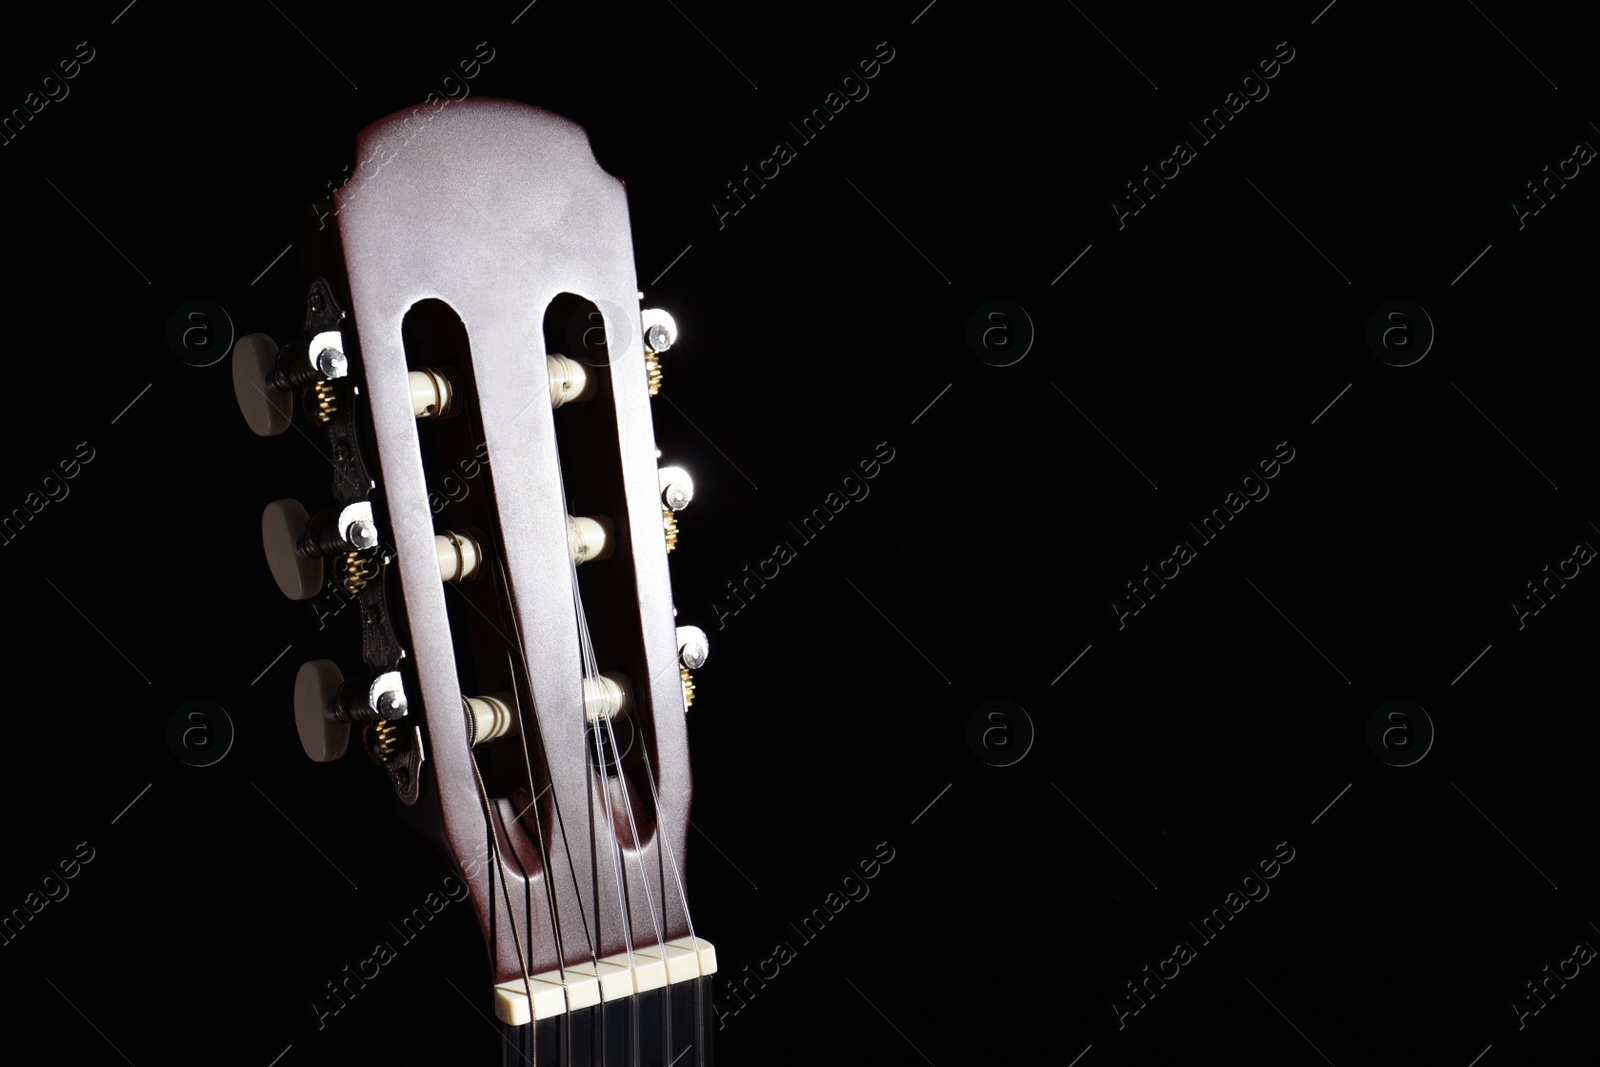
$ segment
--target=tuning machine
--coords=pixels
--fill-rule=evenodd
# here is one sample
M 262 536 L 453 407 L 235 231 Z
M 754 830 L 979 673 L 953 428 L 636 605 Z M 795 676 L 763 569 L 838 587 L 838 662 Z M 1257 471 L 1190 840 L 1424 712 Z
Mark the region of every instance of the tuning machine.
M 420 772 L 424 757 L 421 729 L 408 715 L 408 705 L 401 673 L 394 670 L 378 672 L 368 682 L 358 678 L 345 679 L 337 664 L 321 658 L 304 663 L 297 674 L 294 695 L 294 712 L 299 740 L 307 756 L 317 762 L 332 762 L 346 754 L 351 725 L 363 725 L 366 755 L 386 770 L 402 802 L 413 805 L 419 796 Z
M 680 665 L 680 677 L 683 685 L 686 712 L 693 702 L 695 687 L 691 671 L 702 666 L 709 656 L 709 642 L 703 630 L 695 626 L 678 626 L 675 633 Z
M 408 704 L 399 671 L 382 671 L 369 682 L 345 678 L 335 663 L 325 659 L 304 662 L 296 677 L 294 707 L 297 730 L 302 746 L 308 757 L 317 762 L 330 762 L 341 757 L 346 751 L 351 724 L 374 726 L 393 723 L 407 716 Z M 381 763 L 388 754 L 380 742 L 370 753 Z
M 366 552 L 377 547 L 379 538 L 370 501 L 358 501 L 341 508 L 329 509 L 312 518 L 298 501 L 287 498 L 270 503 L 262 513 L 263 548 L 274 579 L 285 596 L 294 600 L 310 600 L 321 591 L 325 578 L 324 559 L 332 555 Z
M 674 319 L 667 311 L 655 308 L 646 308 L 641 313 L 641 319 L 648 377 L 648 392 L 652 398 L 659 392 L 662 376 L 660 357 L 676 342 L 677 332 Z
M 259 436 L 275 436 L 287 430 L 292 422 L 293 394 L 303 389 L 313 388 L 316 419 L 326 423 L 338 406 L 333 383 L 349 375 L 349 362 L 339 330 L 333 329 L 316 332 L 308 341 L 280 349 L 268 334 L 249 334 L 235 341 L 232 360 L 233 382 L 236 401 L 249 427 Z
M 677 545 L 679 530 L 675 513 L 687 507 L 693 496 L 693 481 L 682 467 L 670 466 L 659 469 L 658 476 L 663 508 L 662 515 L 667 551 L 670 555 Z

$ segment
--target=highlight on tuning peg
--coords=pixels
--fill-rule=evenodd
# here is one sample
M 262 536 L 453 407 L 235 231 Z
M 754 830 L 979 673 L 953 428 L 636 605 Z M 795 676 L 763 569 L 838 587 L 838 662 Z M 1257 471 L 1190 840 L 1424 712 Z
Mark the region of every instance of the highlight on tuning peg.
M 662 309 L 648 308 L 641 311 L 641 320 L 646 357 L 646 364 L 648 379 L 648 393 L 652 397 L 659 393 L 662 377 L 660 356 L 670 349 L 677 339 L 676 326 L 672 316 Z
M 310 517 L 303 505 L 290 497 L 270 503 L 262 513 L 263 550 L 274 579 L 285 596 L 293 600 L 310 600 L 320 592 L 325 578 L 324 558 L 341 553 L 365 551 L 377 546 L 377 531 L 370 502 L 360 501 Z
M 672 316 L 664 310 L 655 308 L 642 309 L 641 316 L 645 346 L 648 350 L 659 355 L 665 353 L 676 342 L 677 334 L 675 322 Z
M 694 491 L 693 482 L 687 471 L 677 465 L 660 468 L 658 475 L 662 501 L 666 506 L 663 510 L 663 523 L 666 545 L 666 550 L 669 554 L 676 548 L 679 534 L 678 524 L 674 513 L 683 510 L 692 500 Z
M 661 493 L 663 503 L 672 511 L 681 511 L 691 502 L 694 492 L 693 480 L 684 468 L 676 466 L 669 466 L 660 469 L 658 474 Z

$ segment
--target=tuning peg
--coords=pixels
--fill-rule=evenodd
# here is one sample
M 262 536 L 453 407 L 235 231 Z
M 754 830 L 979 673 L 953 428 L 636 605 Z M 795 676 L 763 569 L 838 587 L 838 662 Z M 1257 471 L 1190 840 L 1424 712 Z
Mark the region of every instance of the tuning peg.
M 408 705 L 399 671 L 383 671 L 369 682 L 344 678 L 336 663 L 323 659 L 305 662 L 297 674 L 295 693 L 295 719 L 302 746 L 311 760 L 327 763 L 342 756 L 347 746 L 351 723 L 377 726 L 381 733 L 376 744 L 386 748 L 389 724 L 407 715 Z
M 278 346 L 268 334 L 257 333 L 238 338 L 233 347 L 232 360 L 233 384 L 237 403 L 250 429 L 260 436 L 276 436 L 288 429 L 292 420 L 293 402 L 290 395 L 274 387 L 269 381 L 276 368 Z
M 590 376 L 582 363 L 558 354 L 547 355 L 547 364 L 552 408 L 558 408 L 569 402 L 591 400 L 596 393 L 596 380 Z
M 296 346 L 280 355 L 276 370 L 271 377 L 271 383 L 286 391 L 308 386 L 319 380 L 332 380 L 346 377 L 349 372 L 348 358 L 343 349 L 342 336 L 338 330 L 327 330 L 315 334 L 308 343 Z
M 598 725 L 601 721 L 627 715 L 634 707 L 633 688 L 628 677 L 620 672 L 604 672 L 598 675 L 583 678 L 583 687 L 586 718 L 590 724 Z
M 335 407 L 329 382 L 348 376 L 349 368 L 339 332 L 335 330 L 317 333 L 308 344 L 297 344 L 282 351 L 267 334 L 250 334 L 236 341 L 233 352 L 233 381 L 236 400 L 245 419 L 255 433 L 262 436 L 275 436 L 285 431 L 291 423 L 293 406 L 292 394 L 295 390 L 315 385 L 319 387 L 320 419 L 326 422 Z
M 360 501 L 339 509 L 330 509 L 312 518 L 298 501 L 288 498 L 269 503 L 262 515 L 263 548 L 274 579 L 285 596 L 294 600 L 307 600 L 316 596 L 324 584 L 323 558 L 337 553 L 370 549 L 377 545 L 377 531 L 370 502 Z
M 435 535 L 436 552 L 442 580 L 451 583 L 476 580 L 480 577 L 484 553 L 477 535 L 471 531 L 447 531 Z
M 641 311 L 641 317 L 646 355 L 646 364 L 648 379 L 648 392 L 651 397 L 656 396 L 661 386 L 662 372 L 659 357 L 672 347 L 677 337 L 675 322 L 670 314 L 661 309 L 649 308 Z
M 569 547 L 575 565 L 610 558 L 615 538 L 614 527 L 610 519 L 604 516 L 587 517 L 581 516 L 568 516 L 568 531 Z
M 454 403 L 455 388 L 452 379 L 443 370 L 421 369 L 408 372 L 408 381 L 414 414 L 418 419 L 451 418 L 458 412 Z
M 321 659 L 305 662 L 297 673 L 294 697 L 294 708 L 297 731 L 303 748 L 309 758 L 317 762 L 330 762 L 343 756 L 347 748 L 350 727 L 348 722 L 339 721 L 327 713 L 344 681 L 342 673 L 333 661 Z
M 463 708 L 467 722 L 469 745 L 474 746 L 488 742 L 517 731 L 516 698 L 512 693 L 499 693 L 493 695 L 477 697 L 463 697 Z

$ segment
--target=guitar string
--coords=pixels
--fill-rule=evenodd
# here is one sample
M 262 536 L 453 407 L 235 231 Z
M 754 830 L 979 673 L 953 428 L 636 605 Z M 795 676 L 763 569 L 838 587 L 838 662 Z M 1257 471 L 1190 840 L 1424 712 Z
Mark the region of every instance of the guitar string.
M 577 582 L 576 563 L 571 561 L 570 548 L 567 553 L 569 578 L 574 599 L 574 606 L 584 673 L 586 678 L 598 677 L 599 672 L 583 610 L 582 602 Z M 626 898 L 614 836 L 612 858 L 614 876 L 618 885 L 619 907 L 623 912 L 622 926 L 630 969 L 633 967 L 633 937 L 625 905 Z M 585 934 L 590 950 L 589 954 L 597 981 L 599 974 L 599 962 L 598 929 L 592 930 L 588 926 L 587 915 L 583 914 Z M 563 840 L 568 856 L 568 865 L 574 881 L 574 889 L 579 899 L 582 913 L 582 893 L 577 884 L 576 867 L 571 861 L 570 844 L 566 843 L 564 823 L 558 804 L 555 810 L 562 830 Z M 564 949 L 561 944 L 559 924 L 556 924 L 558 967 L 561 973 L 561 984 L 565 990 L 567 984 Z M 521 744 L 531 790 L 535 787 L 527 749 L 527 740 L 524 732 L 519 729 L 519 740 Z M 519 650 L 524 648 L 517 614 L 513 609 L 508 612 Z M 591 789 L 588 798 L 590 810 L 591 851 L 596 847 L 595 822 L 593 815 L 593 794 Z M 572 1044 L 571 1038 L 571 1012 L 565 1015 L 568 1032 L 567 1052 L 570 1058 Z M 565 506 L 566 493 L 558 463 L 557 470 L 558 487 Z M 607 790 L 605 797 L 609 825 L 612 819 L 610 794 Z M 548 758 L 541 745 L 541 755 L 545 761 L 548 774 Z M 541 850 L 543 856 L 542 826 L 539 826 Z M 550 871 L 547 855 L 544 860 L 546 872 Z M 600 923 L 601 917 L 597 909 L 596 923 Z M 628 813 L 631 825 L 633 821 L 631 808 Z M 547 898 L 551 892 L 547 884 Z M 600 757 L 603 766 L 603 752 Z M 655 912 L 652 906 L 652 920 Z M 509 581 L 507 591 L 509 601 Z M 584 775 L 587 779 L 587 766 Z M 526 664 L 525 654 L 522 661 Z
M 470 733 L 476 730 L 468 723 L 463 723 L 469 730 L 468 761 L 471 766 L 481 802 L 490 839 L 491 848 L 495 857 L 495 873 L 498 877 L 507 917 L 511 927 L 525 994 L 528 1000 L 530 1017 L 533 1009 L 531 982 L 522 945 L 522 938 L 517 929 L 514 910 L 511 905 L 505 862 L 500 846 L 495 817 L 496 807 L 490 798 L 472 749 Z M 468 432 L 474 437 L 471 413 L 469 408 L 468 417 Z M 489 897 L 492 911 L 493 899 L 493 889 L 491 885 Z M 531 928 L 528 941 L 530 955 L 532 945 Z
M 603 725 L 614 763 L 616 780 L 626 815 L 640 880 L 657 945 L 665 945 L 664 915 L 657 915 L 650 886 L 651 879 L 645 867 L 631 790 L 622 765 L 623 754 L 618 743 L 610 714 L 601 714 L 598 718 Z M 622 914 L 621 928 L 624 934 L 630 970 L 635 969 L 632 898 L 621 875 L 624 849 L 616 834 L 616 824 L 611 812 L 611 781 L 607 774 L 604 745 L 599 727 L 592 730 L 597 760 L 597 772 L 606 801 L 607 815 L 606 836 L 617 865 L 618 907 Z M 584 657 L 585 680 L 599 680 L 600 674 L 574 565 L 572 574 L 574 595 Z M 637 1000 L 629 1006 L 631 1041 L 624 1047 L 624 1056 L 630 1046 L 637 1053 L 638 1029 Z M 633 727 L 636 740 L 640 729 L 635 722 Z
M 657 916 L 650 890 L 650 879 L 644 867 L 642 845 L 634 812 L 632 797 L 621 768 L 622 757 L 610 715 L 600 715 L 616 764 L 623 801 L 647 906 L 658 944 L 665 948 L 664 916 Z M 634 949 L 631 910 L 621 873 L 622 847 L 614 832 L 615 825 L 609 786 L 605 779 L 605 760 L 598 729 L 594 739 L 606 811 L 608 831 L 610 836 L 613 872 L 618 889 L 618 903 L 623 919 L 621 926 L 631 970 L 633 964 Z M 511 924 L 525 991 L 528 997 L 531 1015 L 532 1003 L 531 986 L 522 947 L 522 936 L 517 930 L 509 899 L 505 861 L 501 851 L 493 817 L 499 808 L 491 803 L 475 758 L 469 755 L 478 787 L 483 802 L 502 884 L 502 892 Z M 636 738 L 641 744 L 641 757 L 658 818 L 657 828 L 665 857 L 671 869 L 691 938 L 695 938 L 693 923 L 676 857 L 659 822 L 662 809 L 659 792 L 641 729 L 636 721 L 634 727 Z M 569 551 L 569 572 L 578 632 L 584 680 L 598 682 L 600 674 L 579 586 L 576 561 L 571 560 Z M 565 954 L 561 944 L 561 932 L 553 886 L 547 881 L 545 887 L 546 901 L 551 913 L 553 931 L 557 945 L 557 962 L 564 988 L 566 985 Z M 537 784 L 533 774 L 525 734 L 521 727 L 519 714 L 519 736 L 530 793 L 537 802 Z M 580 913 L 584 910 L 581 905 L 582 894 L 577 884 L 576 870 L 571 861 L 570 844 L 566 843 L 564 822 L 557 799 L 552 795 L 552 801 L 568 855 L 568 863 L 580 903 Z M 547 879 L 551 873 L 543 835 L 542 820 L 535 813 L 535 824 L 538 832 L 540 857 Z M 591 931 L 584 913 L 585 934 L 597 977 L 599 973 L 596 938 L 598 931 Z M 528 953 L 532 953 L 531 902 L 531 881 L 524 870 L 525 901 L 528 909 Z M 515 609 L 505 612 L 506 604 L 501 604 L 503 620 L 508 614 L 515 633 L 519 652 L 524 651 Z M 591 849 L 597 846 L 592 789 L 589 796 L 591 840 Z M 569 1028 L 567 1051 L 569 1062 L 571 1053 L 570 1028 L 571 1017 L 569 1012 L 566 1018 Z M 510 591 L 508 580 L 502 587 L 509 602 Z M 545 761 L 548 774 L 548 759 L 541 746 L 541 758 Z M 567 501 L 563 484 L 560 489 L 562 500 Z M 526 671 L 526 656 L 524 652 L 522 659 Z M 587 721 L 587 702 L 585 698 L 585 717 Z M 561 477 L 558 463 L 557 473 L 558 481 Z M 500 818 L 504 820 L 504 813 L 499 811 Z M 586 698 L 588 686 L 583 686 Z M 601 920 L 597 911 L 596 922 Z M 522 863 L 517 855 L 519 868 Z
M 649 757 L 649 746 L 641 743 L 641 760 L 645 769 L 653 803 L 658 816 L 658 834 L 676 885 L 691 939 L 695 939 L 694 927 L 692 917 L 678 864 L 670 844 L 669 835 L 660 827 L 664 821 L 664 810 L 655 780 Z M 698 968 L 698 952 L 696 948 L 697 962 Z
M 664 865 L 671 869 L 691 938 L 695 937 L 692 918 L 677 861 L 662 825 L 663 809 L 649 757 L 649 748 L 639 722 L 635 720 L 634 729 L 657 818 L 657 833 L 666 861 Z M 656 931 L 658 944 L 665 947 L 664 916 L 657 918 L 649 890 L 649 880 L 643 869 L 642 844 L 634 816 L 631 795 L 624 780 L 621 787 L 647 902 Z M 581 599 L 577 592 L 576 564 L 573 568 L 574 591 L 585 657 L 585 672 L 592 677 L 598 674 L 593 652 L 591 639 Z M 613 752 L 619 752 L 613 725 L 609 716 L 602 716 L 605 730 Z M 618 777 L 622 777 L 619 754 L 618 759 Z
M 536 840 L 541 869 L 544 873 L 543 886 L 546 905 L 550 917 L 552 933 L 555 942 L 557 968 L 565 985 L 565 968 L 561 926 L 548 850 L 544 838 L 542 817 L 535 811 Z M 496 607 L 502 622 L 509 622 L 523 667 L 523 676 L 531 687 L 531 673 L 528 668 L 516 612 L 512 603 L 509 575 L 498 547 L 490 561 L 493 571 L 492 575 L 498 594 L 495 598 Z M 521 701 L 517 688 L 516 659 L 511 658 L 511 682 L 513 699 L 518 714 L 518 731 L 530 793 L 529 808 L 537 803 L 539 793 L 529 757 L 525 733 L 522 728 Z M 531 905 L 531 880 L 518 855 L 518 865 L 523 875 L 525 895 L 525 926 L 527 930 L 527 952 L 530 957 L 533 952 L 533 935 Z M 517 942 L 518 956 L 529 1006 L 530 1022 L 532 1027 L 533 1001 L 527 967 L 522 951 L 522 945 L 513 920 L 512 925 L 514 938 Z M 554 776 L 550 774 L 547 758 L 541 745 L 541 759 L 551 783 L 551 802 L 560 825 L 560 810 L 554 790 Z M 487 806 L 488 798 L 475 757 L 469 749 L 468 757 L 471 761 L 478 785 Z M 469 437 L 477 437 L 474 417 L 477 413 L 474 405 L 467 408 L 466 412 Z M 491 816 L 489 828 L 504 883 L 504 862 L 500 854 Z M 491 500 L 494 499 L 492 486 L 493 472 L 489 473 Z M 507 895 L 506 905 L 509 916 L 511 907 Z M 483 440 L 487 441 L 486 427 Z M 505 813 L 500 812 L 502 822 Z
M 498 839 L 492 802 L 489 796 L 475 758 L 469 750 L 468 759 L 471 764 L 490 833 L 492 849 L 495 855 L 502 896 L 505 902 L 506 914 L 511 926 L 525 993 L 528 1000 L 530 1016 L 533 1010 L 533 1000 L 526 960 L 523 954 L 521 936 L 517 930 L 514 911 L 511 906 L 504 861 Z
M 624 813 L 626 814 L 647 906 L 659 944 L 664 938 L 664 929 L 655 909 L 644 867 L 633 803 L 624 778 L 621 763 L 622 755 L 617 743 L 610 716 L 601 714 L 607 740 L 616 763 Z M 572 574 L 575 605 L 578 621 L 585 682 L 599 683 L 600 674 L 574 565 Z M 604 751 L 600 728 L 595 728 L 592 733 L 599 763 L 598 769 L 608 811 L 608 827 L 614 828 L 611 812 L 611 789 L 606 777 Z M 619 878 L 618 893 L 619 909 L 622 913 L 630 963 L 632 968 L 633 943 L 630 900 L 625 887 Z M 615 836 L 614 829 L 608 829 L 610 847 L 619 864 L 624 850 Z
M 599 730 L 594 730 L 593 734 L 600 785 L 604 799 L 607 818 L 606 838 L 611 855 L 623 935 L 630 971 L 634 968 L 634 940 L 629 899 L 623 874 L 622 849 L 613 829 L 615 825 L 610 789 L 605 772 L 606 761 Z M 568 549 L 569 577 L 573 601 L 583 676 L 581 683 L 584 695 L 584 730 L 589 733 L 587 718 L 587 693 L 591 684 L 598 685 L 600 673 L 581 593 L 576 562 Z M 631 800 L 624 785 L 622 792 L 624 809 L 636 844 L 638 840 Z M 653 925 L 660 929 L 640 858 L 641 876 Z M 571 515 L 571 506 L 558 464 L 558 484 L 566 514 Z M 598 830 L 591 819 L 591 848 L 598 848 Z M 611 750 L 617 760 L 619 777 L 621 758 L 612 734 Z M 602 719 L 610 733 L 610 717 L 602 715 Z M 590 800 L 592 806 L 593 796 L 591 784 Z M 584 776 L 588 779 L 588 767 Z
M 551 865 L 543 831 L 542 819 L 536 811 L 534 821 L 544 880 L 546 899 L 550 911 L 557 958 L 557 967 L 564 990 L 567 984 L 564 942 L 559 921 L 554 884 L 555 875 Z M 564 822 L 555 794 L 555 781 L 544 746 L 539 744 L 541 761 L 550 780 L 551 800 L 568 858 L 568 865 L 591 959 L 595 959 L 595 937 L 589 926 L 587 915 L 582 906 L 582 895 L 577 883 L 576 871 L 571 862 L 570 848 L 566 843 Z M 517 613 L 509 607 L 510 592 L 508 578 L 503 587 L 506 593 L 502 610 L 509 619 L 530 688 L 531 700 L 531 673 L 527 669 L 526 656 L 520 652 L 524 647 Z M 518 737 L 533 804 L 538 800 L 537 784 L 533 774 L 526 733 L 522 725 L 519 696 Z M 497 563 L 503 566 L 503 561 L 497 559 Z
M 657 819 L 656 831 L 668 866 L 672 872 L 691 939 L 695 937 L 692 917 L 678 864 L 663 826 L 663 808 L 649 757 L 649 747 L 640 721 L 636 719 L 633 726 Z M 627 807 L 631 835 L 639 861 L 642 881 L 645 885 L 647 905 L 650 901 L 649 882 L 643 871 L 642 844 L 634 818 L 630 791 L 623 779 L 622 791 Z M 663 916 L 658 921 L 652 905 L 651 916 L 657 930 L 657 941 L 663 950 L 663 963 L 665 963 L 665 900 L 663 900 Z M 592 646 L 580 598 L 578 605 L 581 630 L 590 659 L 592 659 Z M 610 717 L 603 717 L 605 729 L 614 754 L 619 751 Z M 618 777 L 622 778 L 620 754 L 618 758 Z M 576 582 L 576 566 L 574 566 L 574 582 Z M 608 368 L 615 365 L 608 359 Z M 663 876 L 663 894 L 665 889 Z
M 630 973 L 634 966 L 634 945 L 631 927 L 627 914 L 627 898 L 622 870 L 619 845 L 614 836 L 615 819 L 609 788 L 605 780 L 605 759 L 598 731 L 589 731 L 585 723 L 585 731 L 593 734 L 597 771 L 604 801 L 608 848 L 622 921 L 619 925 L 622 932 Z M 576 615 L 578 621 L 585 682 L 596 671 L 593 653 L 587 639 L 587 632 L 574 562 L 569 568 Z M 586 772 L 585 779 L 589 786 L 589 801 L 591 813 L 591 850 L 598 849 L 601 835 L 597 834 L 593 819 L 594 803 L 594 787 Z M 601 1035 L 601 1056 L 605 1058 L 605 1041 L 607 1033 L 603 1028 Z M 598 926 L 601 921 L 597 886 L 596 917 Z M 603 1023 L 605 1006 L 602 1001 L 601 1018 Z M 599 971 L 597 959 L 596 973 L 598 979 Z
M 599 678 L 598 665 L 585 615 L 577 572 L 577 562 L 572 557 L 570 527 L 567 528 L 566 559 L 581 661 L 580 702 L 581 728 L 588 732 L 587 713 L 587 697 L 590 680 Z M 611 797 L 605 778 L 605 762 L 597 731 L 595 737 L 597 766 L 606 812 L 606 834 L 617 892 L 623 938 L 630 972 L 634 970 L 634 944 L 620 855 L 620 844 L 616 841 Z M 582 777 L 586 784 L 589 810 L 591 857 L 595 856 L 599 847 L 600 837 L 594 816 L 594 788 L 585 753 L 581 758 L 584 762 Z M 558 455 L 556 465 L 557 488 L 562 504 L 564 521 L 572 512 Z M 599 905 L 599 882 L 595 885 L 596 941 L 600 941 L 602 917 Z M 591 957 L 597 982 L 600 975 L 598 953 L 602 945 L 592 946 Z M 568 1029 L 567 1055 L 570 1067 L 572 1018 L 570 1011 L 566 1017 Z M 602 1031 L 600 1045 L 604 1056 L 605 1031 Z M 601 1017 L 603 1021 L 604 1004 L 602 1000 Z M 631 807 L 628 814 L 632 823 Z
M 620 788 L 645 899 L 658 944 L 665 944 L 664 920 L 657 914 L 650 888 L 650 879 L 644 867 L 643 852 L 632 800 L 621 767 L 621 756 L 610 715 L 600 715 L 607 739 L 617 760 Z M 571 568 L 575 606 L 586 682 L 592 681 L 598 686 L 600 673 L 578 581 L 575 561 Z M 624 915 L 624 928 L 631 932 L 631 912 L 625 892 L 619 892 L 619 905 Z M 610 789 L 604 778 L 604 761 L 602 753 L 600 772 L 608 804 L 610 797 Z M 611 839 L 613 848 L 622 850 L 613 833 Z M 640 731 L 636 721 L 634 727 L 637 736 Z M 600 740 L 596 729 L 596 744 Z
M 568 986 L 564 946 L 553 883 L 554 873 L 551 868 L 540 815 L 535 811 L 534 819 L 546 901 L 550 914 L 553 938 L 555 942 L 557 970 L 564 997 Z M 521 707 L 522 701 L 516 690 L 515 658 L 507 650 L 512 669 L 513 700 L 517 710 L 517 732 L 531 799 L 528 808 L 537 803 L 539 793 L 531 764 L 526 733 L 522 725 Z M 518 649 L 523 648 L 516 612 L 509 607 L 510 597 L 509 581 L 501 558 L 497 555 L 494 561 L 496 568 L 496 576 L 505 595 L 501 600 L 500 606 L 503 622 L 509 617 Z M 589 941 L 591 960 L 594 956 L 592 936 L 582 907 L 581 894 L 578 890 L 575 869 L 572 873 L 575 892 L 578 896 L 580 917 L 583 921 L 585 937 Z M 560 823 L 560 810 L 554 795 L 554 777 L 550 774 L 547 755 L 540 744 L 541 759 L 551 780 L 552 804 Z M 531 901 L 531 878 L 517 857 L 524 879 L 525 901 Z M 563 1023 L 568 1026 L 567 1056 L 570 1067 L 571 1045 L 570 1022 L 571 1016 L 570 1011 L 563 1014 Z M 533 1017 L 533 1001 L 524 964 L 524 988 L 527 990 L 530 1017 Z M 529 903 L 528 934 L 528 955 L 533 953 L 531 915 L 531 903 Z M 524 674 L 529 679 L 531 699 L 531 675 Z M 530 1028 L 537 1021 L 530 1018 Z M 502 809 L 499 813 L 503 822 L 504 814 Z M 521 960 L 521 948 L 519 943 L 519 963 Z M 474 757 L 475 774 L 478 768 Z M 568 851 L 570 869 L 570 848 Z
M 510 621 L 513 634 L 517 634 L 514 612 L 509 611 L 510 592 L 509 577 L 497 546 L 489 562 L 496 592 L 494 599 L 496 611 L 503 623 Z M 533 925 L 531 901 L 531 879 L 519 853 L 513 850 L 524 883 L 525 925 L 527 932 L 527 955 L 533 956 Z M 561 933 L 552 886 L 547 875 L 543 885 L 553 936 L 557 946 L 557 965 L 561 966 Z M 508 651 L 512 696 L 517 715 L 520 735 L 521 701 L 517 686 L 516 660 Z M 538 852 L 542 870 L 548 872 L 550 868 L 543 838 L 542 822 L 535 813 Z M 469 440 L 478 437 L 475 417 L 478 413 L 475 405 L 467 405 L 465 413 Z M 526 752 L 524 740 L 524 757 L 529 783 L 530 807 L 538 800 L 538 793 Z M 496 806 L 504 830 L 505 813 Z M 494 499 L 490 473 L 490 500 Z M 473 758 L 476 771 L 476 757 L 469 752 L 469 758 Z M 532 1015 L 532 1000 L 530 995 L 529 1006 Z M 482 439 L 487 442 L 486 428 Z M 517 643 L 520 651 L 520 633 Z
M 564 949 L 554 889 L 554 874 L 550 866 L 541 817 L 537 811 L 534 816 L 536 846 L 538 851 L 543 888 L 557 954 L 557 969 L 564 972 Z M 539 797 L 529 755 L 527 739 L 522 728 L 521 698 L 516 689 L 515 659 L 508 649 L 508 660 L 512 669 L 513 693 L 516 703 L 518 732 L 531 799 L 516 817 L 518 819 L 537 803 Z M 548 763 L 541 744 L 541 760 L 549 777 Z M 554 790 L 553 775 L 546 789 Z

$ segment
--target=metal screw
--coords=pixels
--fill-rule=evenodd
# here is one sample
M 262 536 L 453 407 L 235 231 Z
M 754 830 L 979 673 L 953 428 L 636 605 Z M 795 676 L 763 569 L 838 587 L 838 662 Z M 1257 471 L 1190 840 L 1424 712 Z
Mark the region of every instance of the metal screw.
M 338 349 L 329 347 L 321 350 L 318 355 L 316 361 L 317 368 L 324 378 L 333 379 L 344 377 L 348 372 L 348 360 L 344 353 Z
M 345 533 L 345 540 L 355 548 L 359 550 L 367 550 L 377 545 L 377 532 L 374 524 L 366 519 L 358 519 L 349 525 Z
M 676 633 L 679 646 L 680 660 L 683 666 L 696 670 L 705 663 L 709 652 L 708 639 L 701 628 L 691 626 L 677 627 Z
M 676 466 L 660 468 L 658 476 L 664 502 L 672 511 L 681 511 L 689 504 L 693 497 L 694 489 L 693 480 L 684 468 Z

